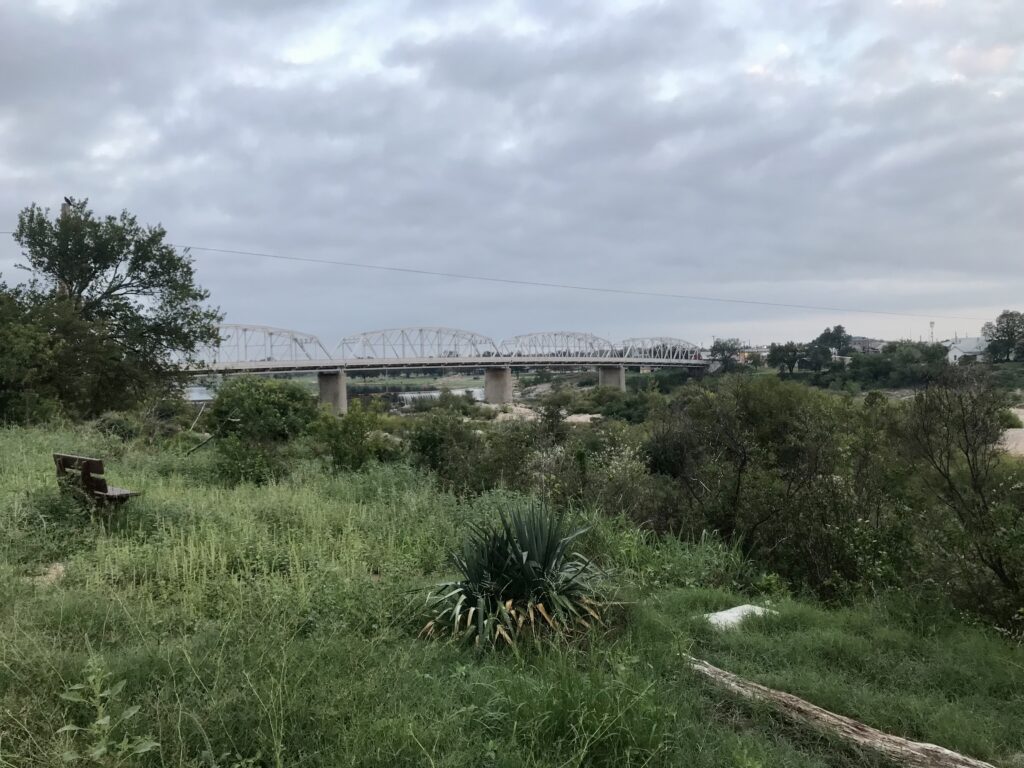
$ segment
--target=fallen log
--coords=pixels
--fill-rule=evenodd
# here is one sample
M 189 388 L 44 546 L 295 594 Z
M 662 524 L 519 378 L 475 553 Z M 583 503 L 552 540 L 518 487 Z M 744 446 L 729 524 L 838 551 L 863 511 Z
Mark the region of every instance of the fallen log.
M 937 745 L 913 741 L 885 733 L 848 717 L 839 715 L 812 704 L 796 696 L 752 682 L 689 655 L 686 659 L 694 670 L 717 685 L 747 699 L 772 705 L 785 716 L 794 721 L 861 747 L 875 751 L 895 763 L 916 768 L 996 768 L 989 763 L 971 758 Z

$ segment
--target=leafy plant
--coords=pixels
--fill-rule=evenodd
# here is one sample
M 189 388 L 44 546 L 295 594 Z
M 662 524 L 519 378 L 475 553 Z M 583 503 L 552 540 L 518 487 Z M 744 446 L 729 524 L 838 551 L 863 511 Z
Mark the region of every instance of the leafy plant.
M 498 526 L 472 526 L 461 551 L 452 554 L 452 561 L 462 578 L 439 585 L 439 594 L 428 595 L 428 610 L 432 615 L 420 634 L 425 636 L 446 635 L 468 641 L 513 645 L 521 635 L 543 632 L 565 635 L 588 629 L 601 621 L 602 602 L 599 597 L 598 582 L 602 574 L 586 557 L 572 551 L 572 544 L 587 528 L 568 532 L 564 518 L 537 504 L 525 504 L 501 512 Z
M 208 422 L 211 432 L 219 437 L 237 435 L 246 441 L 282 442 L 292 439 L 305 431 L 318 414 L 314 396 L 300 384 L 294 382 L 248 376 L 230 379 L 221 386 L 209 411 Z
M 365 407 L 359 400 L 354 400 L 349 407 L 348 413 L 340 418 L 331 413 L 321 413 L 318 419 L 311 425 L 311 432 L 318 445 L 327 456 L 336 470 L 357 470 L 363 467 L 371 458 L 375 458 L 375 448 L 380 441 L 375 442 L 370 439 L 372 433 L 380 431 L 381 409 L 377 402 Z M 380 447 L 386 447 L 386 443 L 382 443 Z
M 142 426 L 139 419 L 133 414 L 128 412 L 109 411 L 101 415 L 94 423 L 97 430 L 126 442 L 138 437 L 142 431 Z
M 284 448 L 288 442 L 307 431 L 317 415 L 316 399 L 299 383 L 246 376 L 227 381 L 219 390 L 207 417 L 209 429 L 217 437 L 218 473 L 222 479 L 233 484 L 244 481 L 263 483 L 283 477 L 288 471 Z
M 133 736 L 128 733 L 127 724 L 140 710 L 138 704 L 122 708 L 117 704 L 126 682 L 121 680 L 111 686 L 108 681 L 111 676 L 96 657 L 91 657 L 85 669 L 86 682 L 68 686 L 61 698 L 72 703 L 84 705 L 92 712 L 92 722 L 87 726 L 68 724 L 59 729 L 58 733 L 70 734 L 70 744 L 63 753 L 62 760 L 66 763 L 80 763 L 108 768 L 127 765 L 137 756 L 147 753 L 159 747 L 159 743 L 148 736 Z

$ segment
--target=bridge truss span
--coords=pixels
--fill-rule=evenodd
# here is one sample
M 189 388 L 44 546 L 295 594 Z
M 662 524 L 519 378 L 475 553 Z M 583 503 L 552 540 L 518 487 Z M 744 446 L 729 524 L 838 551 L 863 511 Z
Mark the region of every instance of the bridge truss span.
M 683 339 L 667 337 L 647 337 L 643 338 L 631 338 L 623 341 L 618 351 L 618 356 L 630 359 L 643 359 L 651 361 L 698 361 L 703 359 L 700 348 L 696 345 Z
M 319 339 L 314 335 L 292 330 L 260 325 L 222 324 L 220 328 L 220 344 L 200 349 L 197 356 L 201 364 L 211 367 L 223 365 L 244 365 L 250 363 L 306 363 L 316 360 L 328 360 L 331 356 Z
M 524 358 L 538 359 L 553 358 L 601 359 L 615 357 L 615 347 L 610 341 L 589 333 L 556 331 L 527 334 L 513 337 L 502 342 L 500 348 L 503 355 L 511 359 Z
M 348 361 L 392 361 L 419 360 L 456 361 L 468 359 L 495 358 L 500 356 L 498 345 L 489 337 L 469 331 L 442 327 L 422 327 L 391 329 L 368 332 L 344 338 L 335 349 L 335 357 Z
M 681 339 L 666 337 L 634 338 L 616 343 L 590 333 L 555 331 L 515 336 L 498 343 L 488 336 L 470 331 L 444 327 L 397 328 L 363 333 L 344 338 L 331 354 L 317 336 L 298 331 L 259 325 L 225 324 L 220 327 L 221 344 L 203 349 L 187 366 L 195 373 L 264 373 L 314 371 L 381 371 L 389 369 L 419 370 L 437 368 L 483 369 L 516 367 L 563 368 L 586 367 L 606 368 L 628 366 L 705 368 L 708 364 L 697 346 Z

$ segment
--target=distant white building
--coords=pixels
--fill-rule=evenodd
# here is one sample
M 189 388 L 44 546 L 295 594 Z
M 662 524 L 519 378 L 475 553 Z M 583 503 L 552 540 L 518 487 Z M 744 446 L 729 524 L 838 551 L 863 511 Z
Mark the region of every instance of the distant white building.
M 947 361 L 951 364 L 969 363 L 975 361 L 983 355 L 987 347 L 987 340 L 982 337 L 966 337 L 961 339 L 949 340 L 942 343 L 947 347 Z

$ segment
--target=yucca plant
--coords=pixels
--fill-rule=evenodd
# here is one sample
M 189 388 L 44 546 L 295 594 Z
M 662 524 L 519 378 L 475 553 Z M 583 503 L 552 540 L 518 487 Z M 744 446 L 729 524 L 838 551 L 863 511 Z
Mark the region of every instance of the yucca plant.
M 542 633 L 573 634 L 601 622 L 600 572 L 587 558 L 571 550 L 572 543 L 588 529 L 581 529 L 568 533 L 563 517 L 538 504 L 525 504 L 502 512 L 498 526 L 472 526 L 460 552 L 453 553 L 451 559 L 461 578 L 438 586 L 427 598 L 430 618 L 420 634 L 426 636 L 446 636 L 472 642 L 513 645 L 524 634 Z

